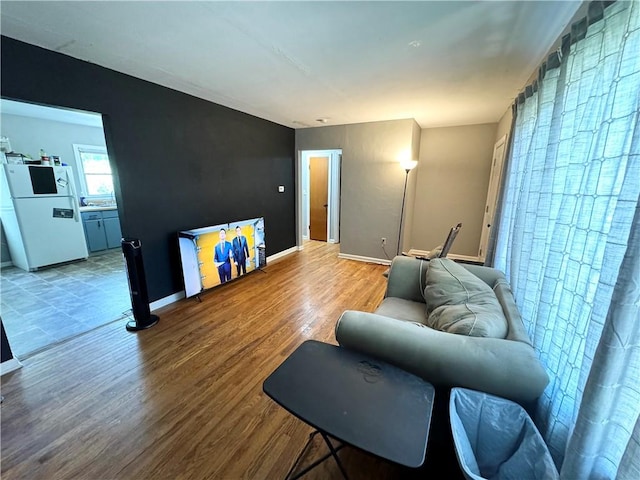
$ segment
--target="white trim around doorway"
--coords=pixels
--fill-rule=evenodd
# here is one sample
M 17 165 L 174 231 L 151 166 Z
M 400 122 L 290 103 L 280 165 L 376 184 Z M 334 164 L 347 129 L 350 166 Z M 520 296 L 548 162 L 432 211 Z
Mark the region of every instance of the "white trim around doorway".
M 304 240 L 309 240 L 309 177 L 308 173 L 309 162 L 309 158 L 313 156 L 324 156 L 329 158 L 328 187 L 328 198 L 327 243 L 340 243 L 340 194 L 342 151 L 341 149 L 328 149 L 326 150 L 301 150 L 298 157 L 299 177 L 298 196 L 301 202 L 301 207 L 297 213 L 298 217 L 297 222 L 299 230 L 298 237 Z

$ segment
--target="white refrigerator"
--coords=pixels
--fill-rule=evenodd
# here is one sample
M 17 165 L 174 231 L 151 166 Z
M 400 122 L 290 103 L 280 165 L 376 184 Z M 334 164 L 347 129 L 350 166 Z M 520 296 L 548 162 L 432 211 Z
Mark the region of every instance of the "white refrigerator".
M 0 217 L 13 263 L 17 267 L 27 271 L 34 271 L 42 267 L 64 262 L 88 258 L 88 252 L 78 204 L 72 170 L 70 166 L 55 166 L 2 164 L 1 172 Z

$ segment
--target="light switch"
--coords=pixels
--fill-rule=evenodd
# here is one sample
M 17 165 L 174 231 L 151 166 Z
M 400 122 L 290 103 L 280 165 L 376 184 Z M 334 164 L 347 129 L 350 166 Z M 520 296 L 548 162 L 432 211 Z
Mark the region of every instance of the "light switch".
M 282 185 L 281 184 L 278 188 L 278 192 L 281 193 L 285 192 L 285 187 Z

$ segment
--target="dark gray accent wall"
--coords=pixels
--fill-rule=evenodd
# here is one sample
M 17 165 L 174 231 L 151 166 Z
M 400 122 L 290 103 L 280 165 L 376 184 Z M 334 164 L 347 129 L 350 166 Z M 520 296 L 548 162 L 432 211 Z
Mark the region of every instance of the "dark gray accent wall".
M 13 354 L 2 322 L 0 318 L 0 362 L 4 362 L 13 359 Z
M 296 246 L 295 223 L 295 133 L 292 129 L 99 66 L 2 36 L 1 41 L 1 95 L 6 98 L 102 113 L 108 150 L 116 180 L 115 187 L 123 236 L 141 239 L 150 302 L 183 290 L 176 234 L 180 230 L 261 216 L 265 217 L 267 256 Z M 285 193 L 278 193 L 278 185 L 285 185 Z

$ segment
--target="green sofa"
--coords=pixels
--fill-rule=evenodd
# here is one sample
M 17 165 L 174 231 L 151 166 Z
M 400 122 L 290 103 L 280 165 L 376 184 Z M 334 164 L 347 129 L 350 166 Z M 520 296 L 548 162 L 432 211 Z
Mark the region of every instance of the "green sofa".
M 417 375 L 437 386 L 466 388 L 486 392 L 527 405 L 540 396 L 548 384 L 549 379 L 530 341 L 504 274 L 496 269 L 474 265 L 462 265 L 445 258 L 425 261 L 409 257 L 397 256 L 392 261 L 384 300 L 374 313 L 349 310 L 343 313 L 335 327 L 335 338 L 341 346 L 377 357 Z

